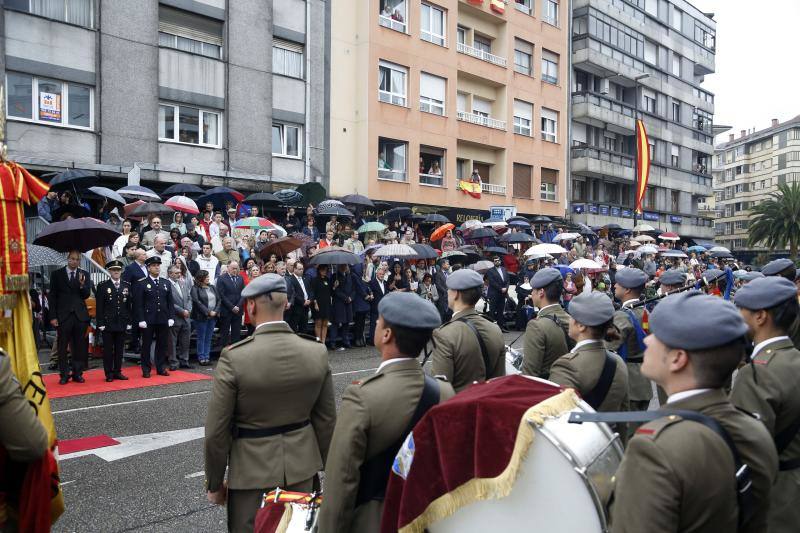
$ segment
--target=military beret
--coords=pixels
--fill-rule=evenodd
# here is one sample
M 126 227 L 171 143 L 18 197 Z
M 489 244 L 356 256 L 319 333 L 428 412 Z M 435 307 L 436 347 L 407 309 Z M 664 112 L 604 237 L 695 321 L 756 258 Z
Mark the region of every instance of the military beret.
M 117 269 L 121 270 L 124 266 L 122 262 L 118 260 L 114 260 L 107 262 L 105 265 L 105 269 L 108 270 Z
M 615 310 L 612 302 L 606 294 L 597 291 L 586 293 L 582 293 L 574 297 L 569 305 L 568 312 L 576 322 L 588 326 L 597 326 L 605 324 L 611 320 Z
M 155 255 L 150 257 L 145 260 L 145 265 L 148 266 L 155 264 L 159 264 L 159 266 L 162 262 L 162 261 L 160 256 Z
M 254 298 L 263 294 L 267 294 L 273 292 L 286 293 L 287 289 L 285 277 L 274 273 L 268 273 L 257 277 L 250 282 L 243 290 L 241 294 L 241 298 Z
M 753 310 L 768 309 L 797 296 L 797 289 L 794 283 L 781 276 L 769 276 L 753 280 L 740 288 L 736 293 L 734 302 L 737 307 Z
M 440 315 L 436 307 L 430 302 L 413 293 L 405 292 L 392 292 L 383 297 L 378 307 L 378 311 L 385 321 L 396 326 L 414 329 L 432 330 L 441 325 Z
M 669 269 L 662 274 L 659 279 L 662 285 L 666 285 L 673 286 L 678 285 L 682 286 L 686 284 L 687 275 L 679 270 L 675 269 Z
M 530 282 L 532 289 L 539 289 L 549 285 L 557 280 L 563 280 L 560 270 L 551 267 L 547 267 L 539 270 L 536 272 Z
M 627 267 L 623 269 L 618 269 L 615 278 L 615 283 L 625 288 L 632 289 L 638 288 L 646 284 L 649 278 L 645 272 L 637 268 L 631 267 Z
M 665 297 L 655 308 L 649 317 L 650 332 L 659 340 L 670 347 L 688 350 L 699 350 L 713 348 L 727 344 L 745 335 L 748 329 L 741 315 L 733 304 L 721 298 L 705 294 L 695 289 Z
M 746 282 L 749 282 L 754 280 L 758 278 L 763 278 L 765 277 L 763 273 L 756 271 L 750 271 L 752 272 L 748 272 L 742 276 L 740 278 Z
M 708 269 L 702 274 L 702 278 L 704 279 L 706 283 L 710 283 L 724 276 L 724 271 L 717 269 Z
M 462 269 L 455 272 L 448 277 L 446 283 L 447 288 L 458 291 L 471 289 L 478 287 L 482 287 L 484 283 L 483 276 L 474 270 L 468 269 Z
M 764 266 L 761 271 L 765 276 L 772 276 L 777 275 L 789 268 L 794 268 L 794 263 L 790 259 L 786 258 L 774 259 L 776 260 L 771 261 Z

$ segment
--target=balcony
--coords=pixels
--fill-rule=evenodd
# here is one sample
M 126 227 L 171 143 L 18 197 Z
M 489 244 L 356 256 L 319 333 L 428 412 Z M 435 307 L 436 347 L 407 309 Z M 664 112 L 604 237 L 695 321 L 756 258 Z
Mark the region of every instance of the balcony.
M 571 148 L 572 166 L 573 173 L 595 177 L 615 177 L 627 181 L 633 181 L 635 173 L 634 166 L 634 157 L 593 147 L 583 146 L 576 146 Z
M 486 116 L 478 114 L 470 113 L 463 111 L 457 111 L 457 120 L 491 128 L 506 131 L 506 121 L 496 119 Z
M 506 58 L 492 54 L 483 50 L 473 47 L 461 42 L 457 42 L 457 52 L 468 55 L 504 68 L 507 66 L 507 62 Z
M 497 184 L 483 182 L 481 185 L 482 192 L 489 194 L 495 195 L 506 196 L 506 186 Z
M 572 102 L 573 118 L 578 121 L 599 128 L 606 128 L 610 131 L 623 135 L 631 135 L 635 133 L 635 111 L 633 107 L 602 96 L 597 94 L 586 92 L 578 92 L 572 94 Z
M 407 32 L 406 31 L 406 25 L 404 21 L 394 19 L 394 18 L 381 14 L 379 16 L 379 24 L 384 27 L 403 33 Z
M 419 181 L 421 185 L 431 186 L 436 187 L 442 187 L 444 184 L 444 177 L 440 174 L 425 174 L 421 173 L 419 176 Z

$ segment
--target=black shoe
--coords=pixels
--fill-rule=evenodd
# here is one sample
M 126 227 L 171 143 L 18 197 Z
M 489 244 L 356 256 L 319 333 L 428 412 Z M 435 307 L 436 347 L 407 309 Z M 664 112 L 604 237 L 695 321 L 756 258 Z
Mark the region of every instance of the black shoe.
M 168 371 L 164 369 L 156 371 L 158 372 L 156 373 L 161 376 L 168 376 L 170 375 Z
M 106 375 L 105 381 L 108 382 L 113 382 L 114 378 L 110 375 Z
M 172 371 L 174 371 L 178 369 L 179 367 L 179 365 L 175 364 L 170 364 L 169 366 L 169 370 Z
M 149 371 L 143 371 L 142 376 L 143 374 L 143 378 L 150 378 L 151 376 L 151 371 L 147 370 Z
M 196 368 L 193 364 L 180 362 L 182 363 L 179 364 L 179 368 L 184 369 L 194 369 Z
M 129 378 L 120 372 L 114 374 L 113 378 L 117 380 L 128 380 Z
M 85 379 L 81 376 L 83 375 L 73 375 L 71 379 L 75 382 L 80 383 L 85 383 Z
M 210 365 L 210 361 L 206 360 L 199 360 L 198 363 L 201 366 L 208 366 Z
M 64 385 L 68 383 L 69 379 L 69 377 L 67 376 L 61 376 L 59 380 L 59 384 L 62 385 Z

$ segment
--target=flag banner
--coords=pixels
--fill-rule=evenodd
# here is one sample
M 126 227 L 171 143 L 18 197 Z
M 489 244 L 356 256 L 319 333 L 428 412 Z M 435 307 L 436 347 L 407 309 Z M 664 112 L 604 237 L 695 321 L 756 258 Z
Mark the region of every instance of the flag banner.
M 459 180 L 457 188 L 464 193 L 469 195 L 477 199 L 481 198 L 481 184 L 477 182 L 473 182 L 465 180 Z
M 646 190 L 650 171 L 650 149 L 646 129 L 642 120 L 636 120 L 637 163 L 636 169 L 637 175 L 637 184 L 635 210 L 640 214 L 642 213 L 642 205 Z
M 504 0 L 490 0 L 490 6 L 491 10 L 497 12 L 495 13 L 503 14 L 505 10 L 505 4 Z

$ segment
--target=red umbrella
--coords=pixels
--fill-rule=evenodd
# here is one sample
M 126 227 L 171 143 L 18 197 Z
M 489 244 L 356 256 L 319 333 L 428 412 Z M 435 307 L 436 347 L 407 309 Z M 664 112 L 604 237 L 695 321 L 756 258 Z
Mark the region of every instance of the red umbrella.
M 666 232 L 659 235 L 659 239 L 666 240 L 671 240 L 676 241 L 680 238 L 678 234 L 674 232 Z
M 446 235 L 448 231 L 452 231 L 455 227 L 453 223 L 447 223 L 434 230 L 430 237 L 431 242 L 435 241 L 440 240 Z
M 199 214 L 199 210 L 195 202 L 189 197 L 181 195 L 173 196 L 163 203 L 165 205 L 179 211 L 190 214 Z
M 142 205 L 147 202 L 141 200 L 137 200 L 129 204 L 126 204 L 123 209 L 124 211 L 124 216 L 127 218 L 131 216 L 131 212 L 137 208 L 138 206 Z

